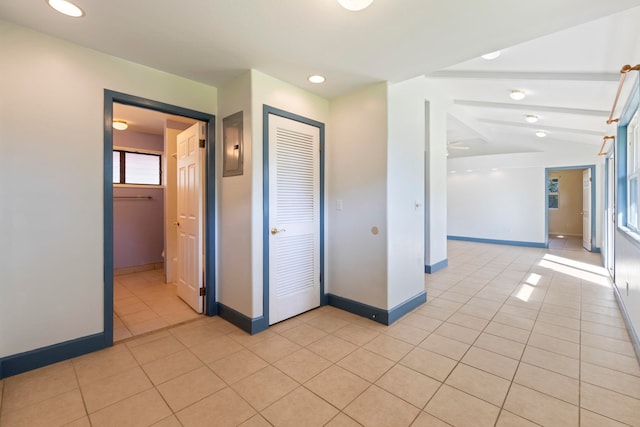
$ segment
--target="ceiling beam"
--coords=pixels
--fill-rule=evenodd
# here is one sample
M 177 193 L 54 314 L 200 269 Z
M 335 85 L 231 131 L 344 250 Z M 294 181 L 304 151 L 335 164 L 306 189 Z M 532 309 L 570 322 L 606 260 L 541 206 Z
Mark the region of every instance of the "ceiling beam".
M 541 129 L 549 131 L 560 132 L 573 133 L 603 137 L 603 131 L 596 131 L 592 130 L 571 128 L 554 126 L 542 126 L 534 124 L 517 123 L 513 122 L 497 120 L 487 119 L 478 120 L 485 123 L 507 126 L 529 129 L 536 130 Z
M 596 73 L 564 72 L 505 72 L 483 71 L 452 71 L 438 71 L 431 73 L 425 75 L 429 78 L 443 78 L 466 79 L 487 79 L 510 80 L 545 80 L 568 81 L 584 81 L 607 82 L 618 82 L 620 78 L 620 73 Z
M 492 102 L 465 100 L 455 100 L 452 102 L 456 105 L 468 106 L 485 108 L 512 109 L 531 111 L 541 111 L 557 113 L 602 117 L 608 117 L 610 111 L 602 110 L 595 110 L 574 108 L 560 107 L 517 104 Z

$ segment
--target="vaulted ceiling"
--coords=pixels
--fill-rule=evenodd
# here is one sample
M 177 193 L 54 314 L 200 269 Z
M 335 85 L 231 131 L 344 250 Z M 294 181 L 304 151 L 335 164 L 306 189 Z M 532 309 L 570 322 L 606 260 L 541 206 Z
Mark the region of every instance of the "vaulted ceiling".
M 421 75 L 437 78 L 452 93 L 455 100 L 449 122 L 449 141 L 469 149 L 450 149 L 451 156 L 544 150 L 556 144 L 592 144 L 596 151 L 608 129 L 604 123 L 614 97 L 621 65 L 640 62 L 637 25 L 640 20 L 640 0 L 539 0 L 533 3 L 508 0 L 375 0 L 369 8 L 359 12 L 346 11 L 334 0 L 124 0 L 76 0 L 87 16 L 76 20 L 55 13 L 43 0 L 3 0 L 0 4 L 1 18 L 96 50 L 218 87 L 251 67 L 329 99 L 376 81 L 396 82 Z M 516 102 L 507 97 L 510 89 L 524 89 L 528 98 Z M 318 72 L 328 79 L 322 86 L 309 83 L 307 77 Z M 480 60 L 479 55 L 500 49 L 503 55 L 492 61 Z M 541 120 L 533 126 L 523 121 L 526 114 L 537 114 Z M 546 129 L 547 138 L 535 138 L 533 130 Z

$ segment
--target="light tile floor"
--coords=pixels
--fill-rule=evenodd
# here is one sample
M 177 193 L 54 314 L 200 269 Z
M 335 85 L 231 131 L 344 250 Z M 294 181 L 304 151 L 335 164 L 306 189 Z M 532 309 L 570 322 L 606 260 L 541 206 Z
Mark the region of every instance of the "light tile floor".
M 130 337 L 139 335 L 190 320 L 196 319 L 200 316 L 178 297 L 175 284 L 164 284 L 164 273 L 162 269 L 156 269 L 147 271 L 115 276 L 114 281 L 114 341 L 119 341 Z
M 241 426 L 501 426 L 640 426 L 640 368 L 598 256 L 584 251 L 534 249 L 451 241 L 449 245 L 449 268 L 424 278 L 430 301 L 389 327 L 325 306 L 279 324 L 252 337 L 219 318 L 205 318 L 125 341 L 111 348 L 0 381 L 0 426 Z
M 582 236 L 575 236 L 553 235 L 549 235 L 549 249 L 574 250 L 584 250 L 582 244 L 583 246 Z

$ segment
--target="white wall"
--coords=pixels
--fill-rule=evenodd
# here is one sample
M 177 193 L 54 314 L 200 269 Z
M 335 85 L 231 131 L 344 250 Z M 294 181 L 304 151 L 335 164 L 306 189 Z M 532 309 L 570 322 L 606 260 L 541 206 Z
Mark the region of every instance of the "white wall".
M 267 105 L 326 124 L 329 120 L 329 101 L 316 95 L 255 70 L 251 70 L 251 101 L 252 109 L 251 126 L 254 143 L 251 149 L 251 156 L 253 160 L 250 166 L 252 173 L 252 237 L 251 241 L 252 249 L 252 279 L 253 311 L 251 317 L 260 317 L 263 313 L 263 179 L 263 145 L 264 141 L 263 130 L 263 106 Z
M 595 247 L 602 248 L 603 224 L 604 178 L 604 159 L 597 156 L 598 147 L 582 144 L 573 144 L 565 143 L 553 153 L 526 153 L 457 158 L 447 160 L 449 171 L 456 170 L 456 174 L 448 173 L 447 185 L 449 201 L 448 206 L 448 235 L 501 240 L 544 243 L 546 239 L 545 232 L 545 168 L 596 165 L 596 177 L 594 181 L 596 188 L 596 220 Z M 468 169 L 474 170 L 469 174 Z
M 254 274 L 252 270 L 252 187 L 254 172 L 251 167 L 254 158 L 252 149 L 254 142 L 252 131 L 252 117 L 257 113 L 252 112 L 251 95 L 251 72 L 247 71 L 221 88 L 219 100 L 217 159 L 217 210 L 218 214 L 217 231 L 217 271 L 218 275 L 217 296 L 219 302 L 253 318 L 253 299 L 252 278 Z M 243 110 L 243 150 L 244 155 L 243 174 L 238 176 L 222 177 L 223 161 L 222 118 Z
M 382 83 L 369 86 L 359 91 L 333 99 L 330 106 L 330 125 L 326 150 L 327 213 L 327 224 L 328 233 L 327 248 L 327 292 L 379 308 L 387 307 L 387 162 L 387 84 Z M 337 200 L 342 200 L 342 210 L 337 209 Z M 380 230 L 377 235 L 372 234 L 373 226 Z
M 424 291 L 424 254 L 425 240 L 424 235 L 425 155 L 425 117 L 424 78 L 420 77 L 400 83 L 388 85 L 388 130 L 387 153 L 387 229 L 388 277 L 387 290 L 388 300 L 386 308 L 390 309 Z
M 209 113 L 216 114 L 217 89 L 74 45 L 0 20 L 0 37 L 2 41 L 0 92 L 0 244 L 0 270 L 3 276 L 0 291 L 0 357 L 7 356 L 103 331 L 103 92 L 105 88 Z

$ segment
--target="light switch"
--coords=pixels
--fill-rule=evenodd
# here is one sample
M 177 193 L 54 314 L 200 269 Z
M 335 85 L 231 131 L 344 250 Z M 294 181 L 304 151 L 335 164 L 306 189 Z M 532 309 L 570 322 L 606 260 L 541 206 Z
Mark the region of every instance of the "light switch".
M 336 210 L 341 211 L 343 210 L 343 200 L 341 199 L 337 199 L 336 202 Z

